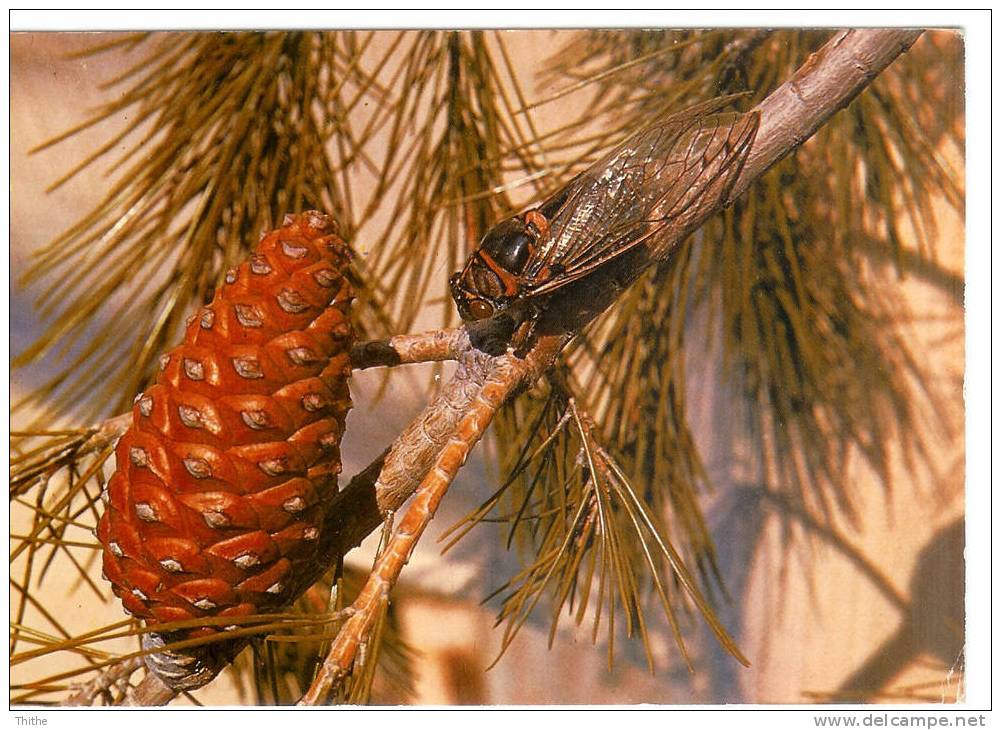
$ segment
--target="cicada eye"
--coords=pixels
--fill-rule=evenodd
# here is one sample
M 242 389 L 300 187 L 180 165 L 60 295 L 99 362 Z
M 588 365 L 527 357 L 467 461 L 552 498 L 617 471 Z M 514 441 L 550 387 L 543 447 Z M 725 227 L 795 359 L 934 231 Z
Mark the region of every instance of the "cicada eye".
M 494 313 L 494 307 L 488 302 L 482 299 L 475 299 L 468 304 L 468 309 L 472 317 L 476 320 L 482 320 L 491 317 Z

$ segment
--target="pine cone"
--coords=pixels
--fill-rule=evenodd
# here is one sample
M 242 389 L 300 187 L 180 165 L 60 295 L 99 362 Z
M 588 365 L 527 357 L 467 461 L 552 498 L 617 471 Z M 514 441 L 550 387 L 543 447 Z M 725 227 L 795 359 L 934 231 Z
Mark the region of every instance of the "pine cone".
M 161 357 L 156 383 L 134 401 L 132 425 L 117 445 L 117 469 L 106 491 L 107 506 L 97 532 L 104 549 L 104 573 L 128 612 L 152 624 L 205 617 L 235 617 L 277 610 L 289 604 L 308 585 L 301 585 L 318 553 L 326 505 L 336 491 L 340 462 L 339 446 L 350 401 L 347 385 L 353 334 L 348 314 L 353 292 L 343 274 L 351 255 L 325 214 L 310 212 L 285 218 L 283 227 L 264 236 L 250 259 L 226 274 L 224 287 L 188 323 L 183 343 Z M 218 625 L 186 632 L 188 637 L 218 632 Z

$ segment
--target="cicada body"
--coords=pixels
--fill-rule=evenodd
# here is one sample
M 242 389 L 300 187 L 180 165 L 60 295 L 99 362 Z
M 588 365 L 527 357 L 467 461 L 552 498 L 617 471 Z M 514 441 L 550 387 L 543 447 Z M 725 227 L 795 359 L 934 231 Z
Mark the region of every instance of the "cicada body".
M 528 321 L 527 337 L 550 297 L 564 287 L 585 279 L 617 258 L 643 247 L 649 263 L 661 258 L 705 220 L 727 198 L 752 145 L 758 126 L 759 114 L 720 113 L 735 97 L 722 97 L 673 114 L 634 135 L 582 173 L 539 206 L 500 222 L 487 232 L 460 272 L 450 280 L 451 292 L 463 320 L 472 324 L 507 316 L 512 334 L 517 326 Z

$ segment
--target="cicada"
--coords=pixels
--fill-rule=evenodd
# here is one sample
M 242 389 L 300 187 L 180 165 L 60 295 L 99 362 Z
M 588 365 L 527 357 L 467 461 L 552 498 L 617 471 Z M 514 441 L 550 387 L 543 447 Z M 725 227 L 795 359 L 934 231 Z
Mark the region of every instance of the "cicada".
M 626 140 L 539 205 L 496 224 L 486 233 L 463 267 L 450 280 L 451 292 L 463 320 L 472 325 L 506 319 L 505 338 L 522 331 L 520 351 L 524 351 L 539 318 L 552 296 L 568 285 L 585 280 L 613 261 L 642 247 L 648 264 L 663 258 L 726 199 L 744 164 L 758 129 L 759 113 L 721 113 L 736 97 L 729 96 L 696 105 L 661 119 Z

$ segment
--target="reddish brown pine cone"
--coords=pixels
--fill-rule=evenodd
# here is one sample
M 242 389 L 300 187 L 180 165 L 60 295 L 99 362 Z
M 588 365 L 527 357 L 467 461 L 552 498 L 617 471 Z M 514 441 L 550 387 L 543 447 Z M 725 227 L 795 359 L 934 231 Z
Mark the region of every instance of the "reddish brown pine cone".
M 350 373 L 349 350 L 354 337 L 348 314 L 353 292 L 343 274 L 351 254 L 326 215 L 310 212 L 285 218 L 283 227 L 264 236 L 250 259 L 228 273 L 214 300 L 189 320 L 183 343 L 161 357 L 156 383 L 134 401 L 132 425 L 117 445 L 117 469 L 106 490 L 107 506 L 97 531 L 104 548 L 104 573 L 128 612 L 152 624 L 205 617 L 243 616 L 287 606 L 306 585 L 299 585 L 317 556 L 326 505 L 336 491 L 345 418 L 351 404 L 347 383 Z M 219 629 L 206 626 L 189 633 L 200 636 Z

